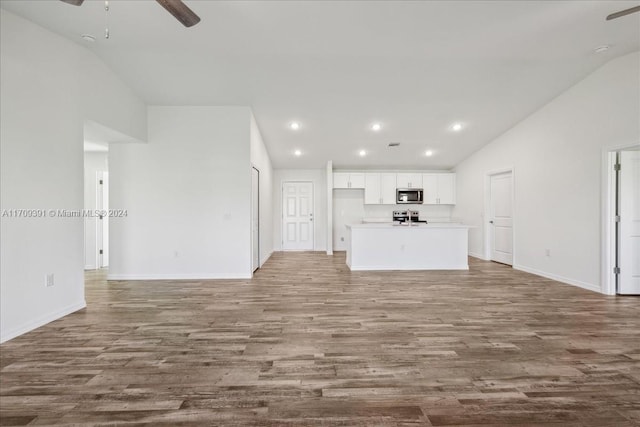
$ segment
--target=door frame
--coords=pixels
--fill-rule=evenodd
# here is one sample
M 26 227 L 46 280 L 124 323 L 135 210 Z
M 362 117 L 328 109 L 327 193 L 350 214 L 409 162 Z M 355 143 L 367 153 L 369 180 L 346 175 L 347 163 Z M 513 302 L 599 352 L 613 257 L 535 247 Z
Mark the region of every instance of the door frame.
M 616 295 L 616 278 L 613 270 L 615 266 L 616 240 L 615 226 L 616 184 L 614 177 L 614 168 L 616 153 L 626 149 L 638 147 L 640 143 L 637 142 L 632 144 L 625 144 L 608 146 L 602 148 L 601 171 L 601 216 L 602 220 L 601 227 L 601 285 L 600 290 L 603 294 L 610 295 Z
M 98 219 L 97 222 L 96 252 L 97 260 L 97 268 L 108 268 L 109 264 L 109 234 L 110 218 L 108 214 L 103 216 L 102 220 Z M 98 171 L 98 175 L 96 183 L 97 187 L 96 193 L 97 195 L 97 208 L 103 211 L 109 211 L 109 173 L 108 169 L 103 171 Z M 102 249 L 102 255 L 100 252 Z
M 489 221 L 491 214 L 491 177 L 497 175 L 508 173 L 511 173 L 512 185 L 511 194 L 512 216 L 512 269 L 516 264 L 516 242 L 515 187 L 515 169 L 513 166 L 489 171 L 485 173 L 484 182 L 484 212 L 483 216 L 484 252 L 484 259 L 491 262 L 491 240 L 492 232 Z
M 261 229 L 260 224 L 260 170 L 256 166 L 252 164 L 251 167 L 251 180 L 252 184 L 251 199 L 250 207 L 251 206 L 250 224 L 251 236 L 251 262 L 252 274 L 261 267 L 260 242 L 260 233 Z M 254 242 L 253 225 L 254 220 L 253 216 L 254 210 L 254 205 L 253 170 L 257 171 L 257 176 L 258 178 L 256 192 L 257 190 L 257 216 L 258 214 L 257 223 L 258 225 L 257 242 Z M 257 244 L 258 258 L 258 264 L 256 267 L 254 264 L 254 253 L 255 249 L 254 244 Z
M 282 180 L 280 188 L 280 224 L 280 251 L 299 251 L 294 249 L 284 249 L 284 214 L 283 210 L 284 192 L 284 187 L 286 183 L 307 183 L 311 184 L 312 190 L 312 201 L 311 199 L 313 218 L 313 228 L 312 247 L 311 251 L 315 250 L 316 231 L 317 233 L 316 225 L 317 221 L 315 209 L 315 197 L 316 199 L 314 180 L 302 180 L 294 179 L 292 180 Z

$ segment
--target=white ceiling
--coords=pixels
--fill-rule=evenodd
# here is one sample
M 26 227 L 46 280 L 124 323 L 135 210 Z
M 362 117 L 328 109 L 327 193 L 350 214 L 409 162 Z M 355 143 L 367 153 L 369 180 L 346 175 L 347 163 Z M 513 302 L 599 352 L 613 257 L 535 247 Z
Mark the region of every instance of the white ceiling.
M 639 1 L 297 1 L 185 1 L 202 19 L 201 23 L 187 30 L 154 1 L 112 1 L 108 19 L 112 38 L 104 40 L 105 15 L 102 1 L 87 1 L 79 8 L 57 1 L 2 1 L 2 6 L 95 51 L 148 105 L 251 105 L 276 168 L 322 168 L 328 159 L 341 168 L 450 168 L 609 60 L 640 49 L 640 13 L 606 22 L 605 15 L 637 5 Z M 455 134 L 448 127 L 457 120 L 466 124 L 464 131 Z M 85 43 L 79 36 L 85 32 L 97 36 L 94 44 Z M 607 43 L 612 49 L 597 55 L 592 49 Z M 287 127 L 294 119 L 303 125 L 296 133 Z M 372 122 L 380 122 L 384 128 L 377 134 L 370 130 Z M 388 142 L 401 142 L 399 148 L 387 148 Z M 363 159 L 356 154 L 363 148 L 369 152 Z M 423 155 L 428 148 L 436 153 L 430 158 Z M 293 150 L 300 149 L 304 155 L 295 158 Z

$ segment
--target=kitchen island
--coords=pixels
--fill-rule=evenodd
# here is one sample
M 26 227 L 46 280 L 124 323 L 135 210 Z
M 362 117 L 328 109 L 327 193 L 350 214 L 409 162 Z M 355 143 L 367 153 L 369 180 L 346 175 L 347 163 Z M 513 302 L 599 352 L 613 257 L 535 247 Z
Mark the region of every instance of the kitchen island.
M 366 223 L 347 225 L 347 253 L 346 262 L 351 270 L 468 270 L 468 232 L 469 226 L 455 223 L 447 223 L 400 225 L 385 223 Z

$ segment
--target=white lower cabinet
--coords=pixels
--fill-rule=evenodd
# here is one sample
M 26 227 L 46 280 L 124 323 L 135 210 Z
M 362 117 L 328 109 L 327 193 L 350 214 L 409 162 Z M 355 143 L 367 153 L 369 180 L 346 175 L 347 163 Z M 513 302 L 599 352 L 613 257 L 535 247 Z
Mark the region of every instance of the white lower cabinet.
M 455 173 L 425 173 L 422 177 L 423 188 L 424 192 L 424 204 L 456 204 L 455 178 Z
M 364 192 L 364 204 L 396 204 L 396 173 L 365 173 Z

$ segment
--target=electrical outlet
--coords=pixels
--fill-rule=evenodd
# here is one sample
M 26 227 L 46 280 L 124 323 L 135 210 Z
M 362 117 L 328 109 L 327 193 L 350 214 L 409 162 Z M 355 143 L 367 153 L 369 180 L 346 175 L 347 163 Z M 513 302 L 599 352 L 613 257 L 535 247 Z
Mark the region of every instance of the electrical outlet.
M 550 257 L 550 249 L 545 249 L 545 256 Z
M 54 275 L 52 272 L 51 274 L 47 274 L 45 277 L 45 285 L 46 287 L 50 287 L 54 286 Z

